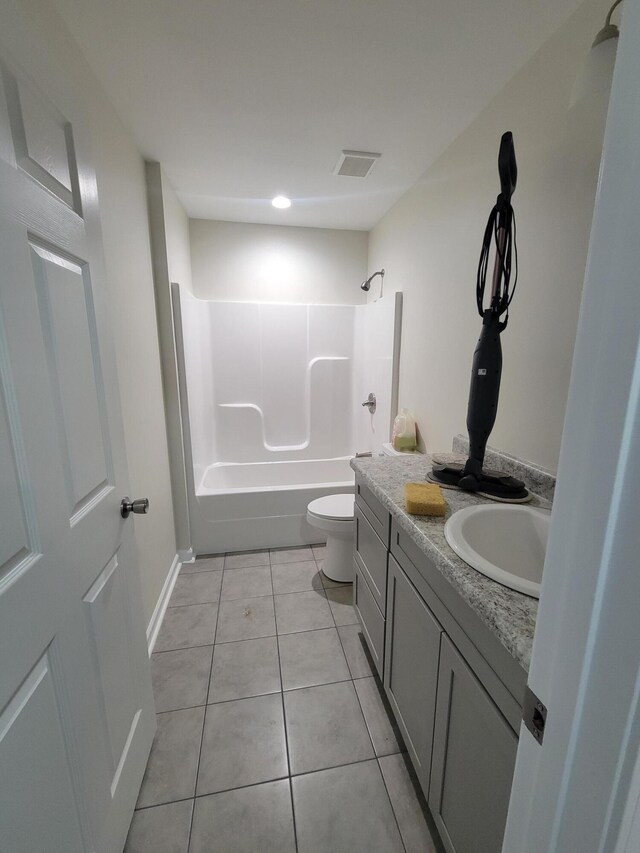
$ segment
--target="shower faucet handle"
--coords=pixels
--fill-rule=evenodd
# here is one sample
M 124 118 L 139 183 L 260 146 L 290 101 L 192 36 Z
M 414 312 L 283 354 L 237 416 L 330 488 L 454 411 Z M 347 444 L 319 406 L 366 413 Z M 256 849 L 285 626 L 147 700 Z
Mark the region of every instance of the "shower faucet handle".
M 368 407 L 370 414 L 374 414 L 376 410 L 376 397 L 374 393 L 370 392 L 367 399 L 362 404 L 363 407 Z

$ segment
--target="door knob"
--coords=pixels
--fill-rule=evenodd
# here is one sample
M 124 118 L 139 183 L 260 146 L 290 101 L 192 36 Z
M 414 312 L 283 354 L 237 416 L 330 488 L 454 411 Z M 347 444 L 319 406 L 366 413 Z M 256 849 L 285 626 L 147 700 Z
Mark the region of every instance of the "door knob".
M 146 498 L 132 500 L 126 496 L 121 500 L 121 516 L 126 519 L 132 511 L 134 514 L 147 514 L 149 507 L 149 500 Z
M 367 399 L 362 404 L 363 407 L 368 407 L 370 413 L 374 414 L 376 410 L 376 397 L 374 393 L 370 392 Z

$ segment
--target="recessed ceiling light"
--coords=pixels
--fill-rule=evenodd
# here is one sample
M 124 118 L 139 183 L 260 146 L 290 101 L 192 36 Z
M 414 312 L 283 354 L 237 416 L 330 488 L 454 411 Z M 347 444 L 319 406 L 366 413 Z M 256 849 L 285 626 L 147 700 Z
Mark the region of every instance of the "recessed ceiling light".
M 289 198 L 280 195 L 273 198 L 271 203 L 275 208 L 282 209 L 288 209 L 291 205 L 291 201 Z

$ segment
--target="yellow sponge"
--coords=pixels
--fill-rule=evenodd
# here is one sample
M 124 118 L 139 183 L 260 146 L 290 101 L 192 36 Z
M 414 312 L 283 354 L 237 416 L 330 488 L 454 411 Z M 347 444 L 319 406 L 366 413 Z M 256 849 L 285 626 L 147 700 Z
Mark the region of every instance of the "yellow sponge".
M 440 487 L 436 484 L 422 482 L 418 483 L 406 483 L 404 486 L 404 496 L 406 509 L 410 514 L 419 515 L 440 517 L 444 516 L 447 506 Z

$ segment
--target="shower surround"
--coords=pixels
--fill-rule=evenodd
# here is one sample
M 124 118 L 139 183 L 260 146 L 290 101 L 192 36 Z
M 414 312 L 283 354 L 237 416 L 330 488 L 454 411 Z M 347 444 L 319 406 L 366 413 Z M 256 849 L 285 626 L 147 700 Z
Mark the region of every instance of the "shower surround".
M 310 500 L 330 493 L 354 491 L 354 479 L 348 460 L 358 451 L 378 450 L 388 438 L 392 407 L 394 362 L 397 369 L 400 293 L 366 305 L 319 305 L 209 301 L 199 299 L 173 284 L 173 297 L 192 546 L 196 554 L 288 544 L 309 544 L 319 536 L 306 522 L 306 507 Z M 371 390 L 379 397 L 376 414 L 372 416 L 360 404 Z

